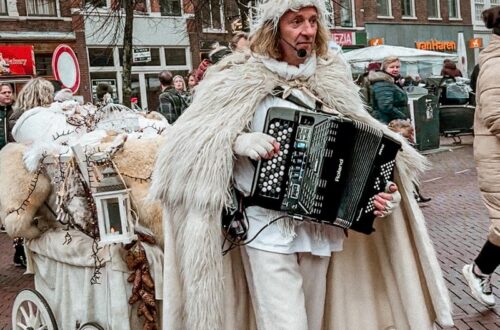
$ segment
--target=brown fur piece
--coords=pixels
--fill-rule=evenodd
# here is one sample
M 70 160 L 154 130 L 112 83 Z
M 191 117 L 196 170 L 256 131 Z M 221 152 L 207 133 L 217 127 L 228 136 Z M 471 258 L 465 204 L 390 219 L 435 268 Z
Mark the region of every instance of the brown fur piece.
M 115 154 L 114 161 L 118 169 L 122 174 L 126 184 L 131 190 L 132 201 L 134 209 L 138 212 L 140 223 L 151 230 L 155 236 L 159 245 L 163 247 L 163 238 L 162 211 L 159 202 L 151 203 L 146 200 L 151 181 L 139 180 L 137 178 L 145 179 L 150 177 L 154 166 L 159 147 L 163 143 L 164 139 L 160 137 L 155 139 L 127 140 L 122 149 Z
M 47 215 L 45 208 L 40 209 L 46 199 L 47 200 L 51 192 L 51 187 L 50 180 L 42 173 L 40 173 L 33 192 L 23 209 L 19 209 L 27 198 L 28 198 L 31 184 L 36 174 L 28 172 L 24 166 L 23 157 L 25 146 L 17 143 L 8 143 L 0 152 L 0 217 L 3 219 L 7 233 L 12 237 L 24 237 L 28 239 L 32 239 L 40 236 L 42 232 L 55 225 Z M 34 222 L 38 209 L 43 213 L 39 213 Z M 18 212 L 11 212 L 18 209 Z

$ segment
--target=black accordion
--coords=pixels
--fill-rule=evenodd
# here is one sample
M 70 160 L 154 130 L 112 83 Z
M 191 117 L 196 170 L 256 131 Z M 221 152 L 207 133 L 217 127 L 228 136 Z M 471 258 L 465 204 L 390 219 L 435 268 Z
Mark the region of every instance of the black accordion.
M 280 145 L 280 152 L 271 159 L 258 161 L 252 188 L 252 204 L 289 213 L 294 219 L 309 220 L 350 229 L 367 234 L 373 233 L 374 211 L 374 196 L 385 190 L 387 182 L 393 180 L 396 155 L 402 146 L 399 142 L 386 135 L 380 130 L 361 122 L 338 116 L 279 107 L 273 107 L 268 110 L 263 132 L 276 138 Z

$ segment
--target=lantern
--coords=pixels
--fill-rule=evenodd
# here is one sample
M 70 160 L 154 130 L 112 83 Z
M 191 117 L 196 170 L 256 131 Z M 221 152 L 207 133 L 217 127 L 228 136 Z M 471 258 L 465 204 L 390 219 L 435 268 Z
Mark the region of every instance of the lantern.
M 95 202 L 100 238 L 100 245 L 115 243 L 129 243 L 136 238 L 131 218 L 131 207 L 129 193 L 130 189 L 127 189 L 113 165 L 109 162 L 106 154 L 102 153 L 97 153 L 91 156 L 94 165 L 90 171 L 92 196 Z

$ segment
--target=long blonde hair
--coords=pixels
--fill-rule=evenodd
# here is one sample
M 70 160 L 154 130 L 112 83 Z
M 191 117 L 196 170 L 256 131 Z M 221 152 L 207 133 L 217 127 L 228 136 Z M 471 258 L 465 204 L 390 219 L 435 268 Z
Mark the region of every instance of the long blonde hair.
M 279 45 L 280 34 L 279 29 L 275 29 L 274 23 L 271 19 L 264 23 L 262 27 L 257 30 L 250 39 L 250 48 L 252 52 L 279 60 L 282 56 Z M 319 19 L 317 23 L 318 28 L 314 45 L 314 50 L 316 51 L 316 55 L 323 58 L 328 52 L 328 46 L 329 34 L 327 29 L 323 25 Z
M 182 81 L 183 85 L 183 90 L 185 93 L 186 89 L 186 84 L 184 79 L 181 75 L 177 75 L 172 78 L 172 82 L 174 85 L 177 78 L 177 80 L 180 79 Z
M 39 106 L 43 107 L 47 107 L 51 105 L 53 101 L 53 97 L 54 89 L 53 85 L 49 81 L 42 78 L 34 78 L 27 83 L 22 89 L 18 95 L 14 107 L 16 111 L 25 111 Z

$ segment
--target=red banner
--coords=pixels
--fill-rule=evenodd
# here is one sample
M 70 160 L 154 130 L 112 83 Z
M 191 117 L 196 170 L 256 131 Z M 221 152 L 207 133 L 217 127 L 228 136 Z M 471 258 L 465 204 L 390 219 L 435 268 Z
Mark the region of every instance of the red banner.
M 0 45 L 0 76 L 11 75 L 35 75 L 35 66 L 33 46 L 24 45 L 14 46 L 6 46 Z

